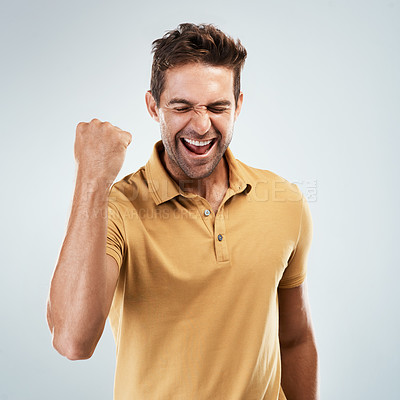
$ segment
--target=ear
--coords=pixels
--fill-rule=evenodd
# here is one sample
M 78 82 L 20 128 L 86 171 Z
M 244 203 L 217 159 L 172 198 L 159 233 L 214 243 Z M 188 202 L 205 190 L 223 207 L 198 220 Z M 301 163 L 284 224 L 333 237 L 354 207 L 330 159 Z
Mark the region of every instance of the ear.
M 235 111 L 235 115 L 234 119 L 236 122 L 236 120 L 240 113 L 243 101 L 243 92 L 240 92 L 239 99 L 238 97 L 237 105 Z
M 150 115 L 156 122 L 160 122 L 159 118 L 158 109 L 156 105 L 156 102 L 150 90 L 148 90 L 145 94 L 145 100 L 148 111 Z

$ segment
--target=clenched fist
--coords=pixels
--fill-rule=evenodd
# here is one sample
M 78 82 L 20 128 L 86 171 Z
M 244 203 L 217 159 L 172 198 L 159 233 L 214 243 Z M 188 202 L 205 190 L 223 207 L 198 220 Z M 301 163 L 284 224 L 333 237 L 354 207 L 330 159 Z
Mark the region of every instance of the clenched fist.
M 92 119 L 89 123 L 81 122 L 77 125 L 75 142 L 74 147 L 74 153 L 79 175 L 88 180 L 102 180 L 111 184 L 119 173 L 124 161 L 127 147 L 132 142 L 132 136 L 129 132 L 124 131 L 108 122 L 102 122 L 97 119 Z

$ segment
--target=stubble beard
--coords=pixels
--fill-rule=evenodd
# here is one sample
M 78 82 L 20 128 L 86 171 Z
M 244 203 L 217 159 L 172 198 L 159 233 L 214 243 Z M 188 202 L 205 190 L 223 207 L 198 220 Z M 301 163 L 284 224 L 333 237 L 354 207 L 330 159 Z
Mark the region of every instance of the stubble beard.
M 173 145 L 171 146 L 168 136 L 161 131 L 161 136 L 164 146 L 166 154 L 173 169 L 173 173 L 183 179 L 187 179 L 196 180 L 203 179 L 211 175 L 221 160 L 232 139 L 233 133 L 233 127 L 230 132 L 227 132 L 226 140 L 222 143 L 222 136 L 220 132 L 216 130 L 217 138 L 216 142 L 213 146 L 217 146 L 217 152 L 213 159 L 207 162 L 207 164 L 195 167 L 186 162 L 185 158 L 180 154 L 179 147 L 182 135 L 183 137 L 185 132 L 180 131 L 173 137 Z M 184 177 L 182 174 L 183 171 Z

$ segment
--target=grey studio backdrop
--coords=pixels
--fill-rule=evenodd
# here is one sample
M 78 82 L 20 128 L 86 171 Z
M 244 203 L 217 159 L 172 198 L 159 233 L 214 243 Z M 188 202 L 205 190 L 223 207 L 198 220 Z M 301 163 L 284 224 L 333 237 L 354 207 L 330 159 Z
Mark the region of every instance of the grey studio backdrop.
M 241 83 L 245 103 L 236 126 L 231 148 L 237 158 L 255 167 L 271 170 L 299 185 L 309 201 L 314 224 L 314 237 L 308 264 L 308 282 L 311 307 L 320 358 L 321 398 L 326 400 L 359 399 L 398 399 L 399 383 L 399 313 L 398 268 L 399 202 L 397 156 L 399 141 L 399 47 L 400 1 L 262 1 L 246 3 L 234 0 L 190 2 L 80 1 L 3 1 L 0 14 L 1 82 L 1 260 L 0 400 L 61 399 L 112 399 L 115 359 L 115 347 L 109 322 L 92 358 L 84 361 L 68 361 L 53 349 L 45 315 L 49 284 L 65 232 L 71 205 L 75 175 L 73 148 L 76 124 L 96 117 L 130 131 L 134 136 L 118 180 L 142 166 L 150 155 L 153 143 L 160 138 L 158 124 L 151 120 L 145 108 L 144 93 L 149 87 L 151 60 L 151 42 L 182 22 L 211 22 L 243 43 L 249 52 Z

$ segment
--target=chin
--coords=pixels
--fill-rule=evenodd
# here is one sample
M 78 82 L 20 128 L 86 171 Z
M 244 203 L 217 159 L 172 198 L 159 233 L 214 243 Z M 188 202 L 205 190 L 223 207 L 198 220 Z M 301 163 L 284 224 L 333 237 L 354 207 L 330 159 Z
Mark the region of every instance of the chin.
M 214 171 L 218 165 L 221 160 L 220 158 L 218 161 L 214 160 L 214 162 L 196 166 L 191 166 L 183 163 L 179 166 L 186 176 L 190 179 L 197 180 L 206 178 L 210 176 Z
M 206 178 L 211 175 L 214 170 L 209 170 L 211 171 L 202 171 L 196 172 L 198 171 L 192 171 L 186 172 L 184 171 L 188 178 L 192 179 L 193 180 L 198 180 Z

